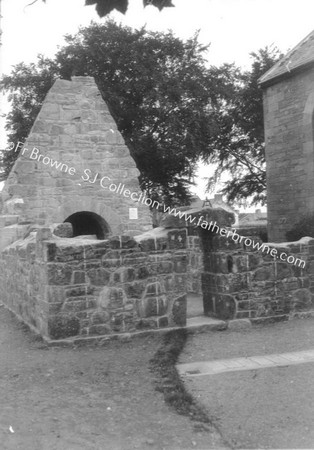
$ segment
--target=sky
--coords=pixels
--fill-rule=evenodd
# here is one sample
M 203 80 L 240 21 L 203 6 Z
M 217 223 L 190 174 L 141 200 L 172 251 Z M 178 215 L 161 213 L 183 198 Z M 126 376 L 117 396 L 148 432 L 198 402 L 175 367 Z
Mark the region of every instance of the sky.
M 293 47 L 314 29 L 314 0 L 193 0 L 173 0 L 174 8 L 166 8 L 161 12 L 150 6 L 144 9 L 141 0 L 130 0 L 130 8 L 125 16 L 117 12 L 111 13 L 110 17 L 123 24 L 137 28 L 145 25 L 149 29 L 157 31 L 166 31 L 171 28 L 176 35 L 184 39 L 190 38 L 198 29 L 200 41 L 210 45 L 207 56 L 209 64 L 216 65 L 233 62 L 244 68 L 249 68 L 250 62 L 249 53 L 263 47 L 274 45 L 284 52 Z M 30 6 L 26 6 L 33 0 L 0 0 L 2 4 L 2 56 L 0 60 L 0 73 L 10 73 L 12 66 L 20 62 L 29 63 L 35 61 L 38 53 L 52 57 L 64 41 L 62 36 L 75 33 L 80 26 L 87 26 L 91 20 L 101 23 L 105 21 L 97 16 L 94 6 L 84 6 L 85 0 L 46 0 L 46 4 L 39 0 Z M 197 192 L 203 199 L 206 182 L 202 178 L 208 174 L 208 168 L 202 167 L 199 172 Z M 0 148 L 4 147 L 7 141 L 4 128 L 5 118 L 0 118 Z M 8 104 L 2 96 L 0 108 L 3 115 L 9 111 Z

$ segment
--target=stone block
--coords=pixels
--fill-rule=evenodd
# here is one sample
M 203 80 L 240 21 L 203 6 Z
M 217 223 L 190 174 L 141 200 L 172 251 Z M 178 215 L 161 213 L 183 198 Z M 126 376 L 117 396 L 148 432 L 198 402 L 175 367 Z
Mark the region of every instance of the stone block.
M 47 262 L 51 262 L 55 261 L 55 257 L 57 252 L 57 247 L 55 243 L 51 242 L 47 242 L 46 245 L 46 258 L 45 258 Z
M 123 307 L 126 303 L 127 299 L 126 293 L 124 289 L 115 287 L 106 287 L 100 292 L 99 299 L 99 305 L 102 309 L 106 309 L 115 310 L 123 308 Z
M 139 312 L 141 317 L 159 316 L 163 316 L 166 313 L 167 309 L 167 298 L 164 294 L 160 296 L 156 297 L 148 297 L 143 299 L 142 302 L 141 307 Z
M 39 228 L 36 234 L 36 241 L 38 242 L 50 239 L 52 238 L 52 233 L 51 229 L 47 227 L 42 227 L 44 228 Z
M 187 255 L 185 252 L 183 253 L 176 252 L 174 256 L 173 262 L 174 264 L 174 271 L 177 273 L 186 273 L 187 271 L 187 264 L 188 260 Z
M 137 268 L 137 278 L 140 279 L 144 279 L 148 277 L 152 272 L 151 266 L 141 266 Z
M 163 316 L 158 318 L 158 328 L 163 328 L 169 326 L 169 320 L 168 316 Z
M 135 326 L 137 330 L 140 330 L 153 329 L 158 327 L 158 319 L 156 318 L 142 318 L 135 321 Z
M 164 251 L 168 249 L 169 247 L 168 237 L 157 237 L 156 240 L 156 251 Z
M 96 324 L 98 325 L 93 325 L 88 328 L 88 335 L 106 335 L 111 333 L 112 332 L 111 328 L 109 324 Z
M 67 264 L 55 263 L 48 263 L 47 266 L 47 270 L 48 284 L 53 285 L 69 285 L 71 284 L 72 272 L 72 268 L 71 266 Z
M 172 281 L 170 285 L 166 280 L 165 285 L 169 286 L 170 289 L 168 290 L 173 290 L 178 292 L 182 292 L 186 291 L 186 285 L 187 279 L 186 274 L 175 274 L 172 279 Z
M 95 289 L 94 287 L 86 285 L 81 285 L 83 286 L 76 286 L 64 289 L 65 295 L 67 297 L 73 297 L 84 296 L 93 294 L 93 293 Z
M 110 315 L 107 311 L 103 310 L 99 311 L 96 311 L 91 315 L 90 320 L 91 324 L 94 325 L 104 324 L 109 322 L 110 320 Z
M 243 244 L 238 241 L 241 239 L 234 235 L 234 241 L 232 238 L 232 234 L 228 237 L 217 235 L 212 233 L 211 240 L 209 240 L 210 236 L 206 237 L 209 239 L 204 240 L 205 234 L 211 234 L 209 231 L 203 231 L 201 235 L 202 239 L 202 244 L 203 248 L 214 251 L 227 251 L 225 252 L 234 251 L 239 251 L 243 250 Z
M 121 240 L 120 236 L 112 236 L 109 240 L 109 245 L 110 249 L 120 249 L 122 247 L 121 244 Z
M 177 276 L 179 279 L 178 284 L 175 280 L 175 276 L 173 275 L 168 275 L 163 278 L 163 285 L 166 293 L 168 293 L 173 291 L 177 288 L 176 287 L 180 285 L 182 289 L 182 283 L 184 286 L 184 281 L 182 276 L 178 275 Z M 181 284 L 180 281 L 180 280 L 182 280 Z
M 133 281 L 136 277 L 136 273 L 134 268 L 131 268 L 123 267 L 114 272 L 113 277 L 114 282 L 117 283 L 122 283 L 129 282 Z
M 80 324 L 79 319 L 71 315 L 67 314 L 59 314 L 55 316 L 49 317 L 48 322 L 48 334 L 51 339 L 62 339 L 71 337 L 79 335 L 80 329 Z
M 235 317 L 236 309 L 236 302 L 232 296 L 230 295 L 216 295 L 214 296 L 213 297 L 213 301 L 214 305 L 213 306 L 215 315 L 220 319 L 223 320 L 230 320 L 234 318 Z
M 129 253 L 125 255 L 122 256 L 122 261 L 123 265 L 130 266 L 138 265 L 141 264 L 145 264 L 147 261 L 147 254 L 145 253 L 139 252 L 141 253 Z
M 184 249 L 186 248 L 187 234 L 185 229 L 183 230 L 172 230 L 168 232 L 168 245 L 169 249 Z
M 54 229 L 53 232 L 54 235 L 63 238 L 69 238 L 73 237 L 73 228 L 71 223 L 67 222 L 64 223 L 58 224 L 57 224 Z
M 307 277 L 299 277 L 298 279 L 297 277 L 298 287 L 301 288 L 310 288 L 310 279 Z
M 94 243 L 91 245 L 85 245 L 84 248 L 84 253 L 83 258 L 84 260 L 93 259 L 100 259 L 105 255 L 108 253 L 109 246 L 109 242 L 107 241 L 100 241 L 99 245 Z
M 53 316 L 61 312 L 61 310 L 63 303 L 61 302 L 56 303 L 52 303 L 40 302 L 40 311 L 47 317 L 52 315 Z
M 74 271 L 72 275 L 72 283 L 70 284 L 85 284 L 87 282 L 86 277 L 86 273 L 83 271 Z
M 108 283 L 110 279 L 110 272 L 109 272 L 103 268 L 94 268 L 89 270 L 88 270 L 87 274 L 89 279 L 91 283 L 92 284 L 96 286 L 105 286 L 103 285 L 109 284 Z
M 238 310 L 249 310 L 250 308 L 250 301 L 248 300 L 244 301 L 238 301 Z
M 147 284 L 145 291 L 145 297 L 151 295 L 159 295 L 163 293 L 163 289 L 160 282 L 156 281 L 158 282 L 155 282 Z
M 130 249 L 138 246 L 137 242 L 131 237 L 129 236 L 124 235 L 122 236 L 121 237 L 121 244 L 123 249 Z
M 293 293 L 292 298 L 291 307 L 293 311 L 306 311 L 312 308 L 313 304 L 312 303 L 312 296 L 309 290 L 307 289 L 299 289 Z
M 155 272 L 158 274 L 162 274 L 169 273 L 173 272 L 174 268 L 174 263 L 169 261 L 163 261 L 154 265 Z M 187 269 L 185 264 L 182 269 L 180 271 L 181 267 L 180 265 L 182 261 L 177 261 L 177 268 L 176 272 L 181 273 L 185 273 Z M 184 269 L 185 267 L 185 270 L 183 270 Z
M 62 308 L 62 312 L 73 312 L 73 313 L 86 310 L 87 308 L 86 301 L 86 297 L 77 297 L 75 298 L 68 298 L 63 304 Z
M 186 322 L 187 302 L 187 298 L 186 294 L 176 298 L 173 303 L 171 313 L 171 317 L 175 325 L 180 326 L 186 326 Z
M 148 252 L 148 253 L 156 250 L 156 247 L 155 240 L 151 238 L 147 238 L 140 241 L 139 247 L 141 248 L 142 252 Z
M 274 280 L 275 276 L 274 272 L 274 268 L 273 265 L 269 265 L 258 268 L 255 272 L 254 272 L 252 277 L 253 281 L 263 281 Z
M 145 290 L 146 284 L 145 282 L 139 281 L 133 281 L 135 282 L 125 284 L 125 286 L 124 286 L 126 294 L 128 298 L 141 298 L 143 295 Z
M 115 250 L 110 250 L 103 256 L 102 257 L 102 266 L 108 269 L 115 270 L 116 268 L 121 266 L 121 254 L 119 251 Z
M 55 255 L 54 260 L 57 262 L 80 261 L 84 261 L 86 258 L 84 247 L 81 245 L 73 245 L 75 244 L 65 247 L 61 247 L 57 246 Z
M 110 325 L 113 332 L 118 333 L 124 331 L 125 326 L 124 321 L 124 316 L 122 312 L 116 312 L 112 314 L 111 313 Z
M 275 263 L 276 265 L 276 279 L 284 279 L 293 276 L 292 267 L 289 263 L 281 263 L 277 262 Z

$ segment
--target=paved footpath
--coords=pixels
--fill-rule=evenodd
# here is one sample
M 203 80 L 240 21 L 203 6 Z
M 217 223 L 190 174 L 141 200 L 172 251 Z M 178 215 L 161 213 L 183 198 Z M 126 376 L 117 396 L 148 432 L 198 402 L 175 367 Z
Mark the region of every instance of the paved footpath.
M 234 332 L 227 331 L 199 334 L 190 337 L 177 367 L 188 389 L 207 409 L 213 421 L 230 447 L 244 449 L 314 449 L 314 319 L 297 319 L 289 322 L 255 327 L 248 331 Z
M 227 372 L 250 370 L 255 370 L 272 367 L 293 365 L 314 362 L 314 350 L 310 350 L 306 351 L 279 354 L 275 354 L 242 358 L 225 359 L 214 361 L 197 362 L 177 365 L 177 369 L 181 375 L 193 376 L 212 375 Z

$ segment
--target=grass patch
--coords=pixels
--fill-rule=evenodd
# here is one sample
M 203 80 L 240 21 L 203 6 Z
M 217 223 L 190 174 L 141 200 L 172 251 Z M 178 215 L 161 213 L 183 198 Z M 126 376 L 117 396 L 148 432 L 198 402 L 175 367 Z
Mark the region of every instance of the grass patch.
M 195 421 L 194 428 L 198 430 L 210 430 L 204 424 L 212 424 L 205 409 L 187 392 L 183 383 L 175 367 L 179 356 L 185 345 L 187 338 L 187 331 L 183 329 L 171 331 L 164 336 L 160 347 L 154 356 L 150 361 L 150 365 L 151 371 L 155 374 L 156 378 L 155 382 L 157 391 L 163 393 L 166 403 L 179 414 L 189 416 L 191 420 Z

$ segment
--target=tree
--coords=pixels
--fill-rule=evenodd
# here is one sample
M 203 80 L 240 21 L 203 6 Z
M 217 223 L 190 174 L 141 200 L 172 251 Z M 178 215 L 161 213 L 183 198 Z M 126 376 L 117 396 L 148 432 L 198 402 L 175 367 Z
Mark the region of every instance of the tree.
M 9 93 L 8 99 L 12 105 L 11 110 L 7 117 L 7 123 L 6 127 L 9 131 L 9 139 L 11 143 L 23 142 L 28 135 L 45 97 L 57 76 L 58 69 L 55 63 L 39 54 L 37 64 L 31 64 L 27 65 L 22 63 L 16 65 L 9 76 L 3 76 L 0 85 L 1 88 Z M 18 154 L 13 151 L 0 152 L 0 181 L 6 179 L 16 159 Z
M 266 203 L 266 174 L 263 114 L 263 93 L 258 84 L 258 79 L 282 57 L 277 48 L 271 49 L 267 47 L 251 54 L 252 62 L 251 70 L 243 72 L 232 65 L 224 65 L 217 70 L 217 74 L 228 78 L 231 86 L 229 93 L 223 96 L 217 103 L 213 111 L 213 118 L 217 128 L 212 137 L 208 153 L 203 156 L 204 161 L 218 164 L 213 177 L 209 178 L 208 189 L 214 186 L 223 174 L 229 173 L 229 180 L 225 183 L 221 193 L 226 195 L 230 202 L 237 201 L 244 204 L 248 199 L 251 204 Z
M 86 0 L 85 3 L 87 5 L 91 5 L 96 4 L 96 10 L 99 16 L 103 17 L 109 14 L 113 10 L 115 9 L 124 14 L 126 13 L 129 5 L 129 0 Z M 166 7 L 173 7 L 171 0 L 143 0 L 144 7 L 151 5 L 157 7 L 160 11 Z
M 212 122 L 210 105 L 215 104 L 218 97 L 218 85 L 205 65 L 204 54 L 207 48 L 199 44 L 196 36 L 184 42 L 174 36 L 171 32 L 163 33 L 150 32 L 143 29 L 135 31 L 109 21 L 103 25 L 96 24 L 83 28 L 74 36 L 67 35 L 65 46 L 59 51 L 53 61 L 40 56 L 36 64 L 26 65 L 22 63 L 15 66 L 11 74 L 3 77 L 0 86 L 6 92 L 11 91 L 12 110 L 8 118 L 7 127 L 11 141 L 23 141 L 29 132 L 45 96 L 57 75 L 69 80 L 72 75 L 93 76 L 132 154 L 141 173 L 140 180 L 141 186 L 152 199 L 160 199 L 169 204 L 187 203 L 189 198 L 189 187 L 199 155 L 207 153 L 211 138 Z M 3 180 L 7 174 L 17 153 L 6 152 L 3 162 L 5 171 L 2 175 Z
M 96 10 L 99 16 L 103 17 L 109 14 L 115 9 L 120 12 L 124 14 L 126 13 L 129 5 L 129 0 L 85 0 L 85 5 L 96 5 Z M 143 6 L 145 7 L 150 5 L 157 7 L 160 11 L 166 7 L 174 7 L 171 0 L 143 0 Z M 36 3 L 39 0 L 35 0 L 29 5 Z M 41 0 L 45 3 L 46 3 L 46 0 Z

